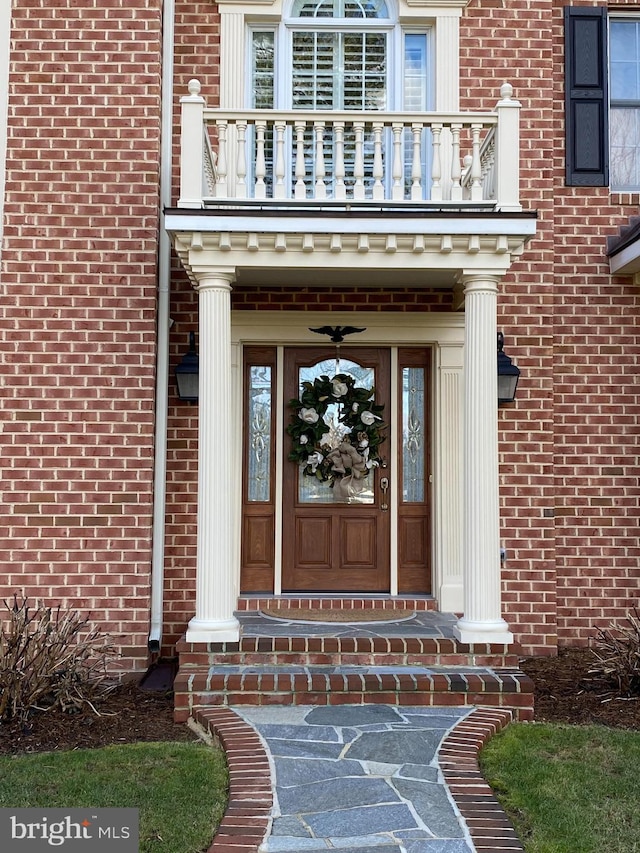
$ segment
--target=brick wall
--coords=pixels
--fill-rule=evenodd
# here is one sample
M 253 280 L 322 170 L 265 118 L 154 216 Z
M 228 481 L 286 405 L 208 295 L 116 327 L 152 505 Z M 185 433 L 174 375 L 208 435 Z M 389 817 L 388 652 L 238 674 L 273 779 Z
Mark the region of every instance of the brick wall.
M 538 211 L 538 233 L 500 286 L 498 327 L 505 333 L 505 349 L 522 371 L 517 402 L 499 410 L 501 535 L 508 557 L 503 573 L 505 616 L 528 652 L 554 654 L 557 644 L 586 643 L 597 625 L 606 625 L 638 601 L 638 498 L 636 454 L 638 399 L 634 380 L 637 288 L 626 278 L 611 279 L 605 254 L 606 239 L 637 209 L 639 197 L 610 195 L 607 190 L 564 188 L 564 135 L 562 5 L 551 0 L 520 0 L 507 4 L 486 0 L 472 0 L 461 19 L 461 110 L 493 109 L 503 82 L 511 82 L 521 103 L 522 204 Z M 345 309 L 342 294 L 310 289 L 293 293 L 284 288 L 256 289 L 237 287 L 233 295 L 234 308 Z M 185 471 L 195 443 L 195 413 L 182 411 L 176 422 L 175 478 L 180 479 L 180 457 L 191 489 L 193 472 Z M 449 310 L 427 293 L 422 304 L 411 304 L 413 294 L 388 295 L 396 310 Z M 184 313 L 184 327 L 196 328 L 196 300 L 188 287 L 178 288 L 176 310 Z M 181 559 L 191 566 L 196 531 L 187 525 L 179 527 Z M 183 80 L 208 74 L 211 64 L 200 62 L 200 56 L 188 61 Z M 191 592 L 184 592 L 184 581 L 192 585 L 194 572 L 185 567 L 175 575 L 188 611 Z M 213 104 L 218 80 L 209 76 L 202 91 Z M 186 332 L 182 332 L 179 353 L 186 349 Z M 209 15 L 212 33 L 216 19 Z
M 123 668 L 146 663 L 152 498 L 155 309 L 161 22 L 160 2 L 57 2 L 45 8 L 35 0 L 14 2 L 9 104 L 9 128 L 0 335 L 3 370 L 0 512 L 7 520 L 0 547 L 5 572 L 0 589 L 2 596 L 18 591 L 92 611 L 95 621 L 115 634 L 124 652 Z M 511 82 L 522 105 L 522 204 L 539 212 L 538 233 L 500 287 L 499 320 L 507 351 L 523 372 L 516 404 L 499 409 L 502 539 L 508 555 L 503 577 L 506 616 L 527 650 L 548 653 L 559 643 L 587 642 L 596 625 L 605 625 L 637 602 L 639 497 L 636 452 L 639 404 L 635 380 L 638 291 L 629 279 L 609 276 L 604 244 L 637 208 L 640 197 L 564 187 L 562 7 L 553 2 L 472 0 L 461 20 L 461 109 L 492 109 L 503 81 Z M 177 403 L 172 379 L 170 388 L 165 600 L 165 653 L 193 615 L 195 589 L 195 511 L 197 496 L 197 407 Z M 174 115 L 189 78 L 198 77 L 210 105 L 218 96 L 219 21 L 215 5 L 204 0 L 177 4 Z M 233 308 L 344 309 L 353 304 L 397 310 L 449 310 L 448 294 L 407 290 L 391 293 L 235 288 Z M 186 352 L 189 331 L 197 329 L 197 297 L 176 265 L 172 279 L 171 366 Z
M 556 623 L 554 532 L 552 364 L 553 284 L 553 180 L 550 148 L 554 132 L 550 3 L 519 0 L 512 3 L 472 2 L 463 16 L 461 27 L 461 109 L 493 109 L 502 83 L 509 82 L 514 86 L 514 95 L 521 103 L 521 202 L 524 208 L 538 211 L 537 235 L 500 285 L 497 327 L 505 334 L 505 350 L 522 371 L 516 404 L 499 408 L 501 540 L 508 554 L 502 577 L 505 617 L 521 643 L 530 651 L 543 654 L 556 650 Z
M 156 251 L 158 220 L 158 175 L 161 0 L 118 2 L 14 0 L 9 93 L 9 128 L 0 321 L 2 444 L 0 455 L 0 513 L 2 517 L 0 598 L 15 592 L 91 612 L 93 623 L 114 635 L 122 653 L 121 668 L 145 667 L 148 630 L 154 405 Z
M 539 211 L 538 234 L 502 285 L 499 303 L 499 326 L 506 335 L 505 349 L 523 371 L 516 405 L 500 409 L 501 491 L 502 534 L 508 557 L 503 577 L 507 618 L 526 649 L 540 653 L 551 651 L 555 643 L 571 645 L 586 643 L 597 625 L 606 625 L 638 602 L 638 474 L 635 447 L 637 441 L 638 397 L 634 374 L 638 292 L 629 279 L 609 276 L 605 240 L 637 210 L 638 196 L 608 194 L 608 190 L 564 187 L 564 50 L 561 3 L 517 2 L 508 4 L 473 3 L 463 17 L 462 109 L 492 104 L 483 91 L 508 79 L 522 103 L 523 205 Z M 482 58 L 490 52 L 491 64 Z
M 555 146 L 555 242 L 554 359 L 555 363 L 554 406 L 556 519 L 555 530 L 558 589 L 558 634 L 562 643 L 588 642 L 595 625 L 607 626 L 612 619 L 621 619 L 638 601 L 638 586 L 640 581 L 638 534 L 640 520 L 637 451 L 640 404 L 636 375 L 637 364 L 639 290 L 628 277 L 610 277 L 605 251 L 607 236 L 616 234 L 620 225 L 638 212 L 639 195 L 611 194 L 605 189 L 564 188 L 562 105 L 558 101 Z M 557 93 L 563 93 L 562 9 L 559 3 L 554 7 L 553 36 L 555 49 L 554 82 Z M 622 2 L 615 9 L 638 7 Z

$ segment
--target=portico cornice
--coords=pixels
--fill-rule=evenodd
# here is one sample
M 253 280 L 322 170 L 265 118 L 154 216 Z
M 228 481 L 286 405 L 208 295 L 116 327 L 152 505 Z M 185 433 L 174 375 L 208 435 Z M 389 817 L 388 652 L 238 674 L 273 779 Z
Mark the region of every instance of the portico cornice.
M 188 217 L 168 215 L 165 222 L 177 253 L 195 286 L 202 276 L 212 272 L 234 276 L 237 270 L 319 270 L 348 273 L 348 280 L 353 283 L 354 276 L 367 271 L 405 272 L 415 274 L 417 270 L 443 272 L 449 282 L 461 276 L 485 274 L 501 277 L 508 271 L 515 257 L 521 254 L 527 241 L 535 232 L 535 219 L 477 221 L 472 219 L 440 220 L 400 220 L 393 222 L 387 219 L 338 221 L 309 219 L 252 219 L 248 231 L 229 220 L 198 215 Z

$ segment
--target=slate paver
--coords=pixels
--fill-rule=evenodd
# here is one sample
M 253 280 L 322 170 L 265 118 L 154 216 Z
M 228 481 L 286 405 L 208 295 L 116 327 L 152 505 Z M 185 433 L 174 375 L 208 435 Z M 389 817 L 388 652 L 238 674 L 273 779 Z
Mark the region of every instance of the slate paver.
M 399 802 L 400 798 L 384 779 L 367 777 L 356 778 L 345 777 L 333 779 L 331 784 L 321 782 L 285 787 L 279 784 L 276 777 L 278 800 L 282 812 L 286 814 L 303 814 L 310 821 L 312 815 L 321 812 L 330 812 L 337 815 L 343 810 L 365 803 L 369 805 L 381 806 L 393 802 Z

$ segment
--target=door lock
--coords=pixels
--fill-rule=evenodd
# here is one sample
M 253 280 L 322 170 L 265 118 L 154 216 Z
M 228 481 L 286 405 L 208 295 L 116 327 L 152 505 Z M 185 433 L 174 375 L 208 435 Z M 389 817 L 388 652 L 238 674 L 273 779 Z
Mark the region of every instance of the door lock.
M 389 488 L 389 479 L 386 477 L 381 477 L 380 480 L 380 486 L 382 493 L 382 499 L 380 507 L 382 511 L 388 511 L 387 493 Z

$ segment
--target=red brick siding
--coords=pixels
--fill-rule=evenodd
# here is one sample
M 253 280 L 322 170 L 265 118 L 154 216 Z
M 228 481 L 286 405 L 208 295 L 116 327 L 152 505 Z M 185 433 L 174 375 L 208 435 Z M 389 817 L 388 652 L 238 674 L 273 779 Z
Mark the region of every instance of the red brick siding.
M 557 101 L 555 186 L 554 423 L 555 446 L 554 469 L 556 500 L 555 538 L 558 585 L 558 633 L 561 644 L 587 643 L 596 625 L 607 626 L 612 619 L 621 619 L 638 600 L 639 565 L 638 524 L 640 519 L 637 456 L 639 401 L 636 372 L 637 360 L 639 290 L 628 277 L 611 277 L 605 252 L 607 236 L 614 236 L 630 215 L 637 215 L 639 195 L 611 194 L 605 189 L 588 190 L 564 187 L 562 102 Z M 554 8 L 553 37 L 555 48 L 554 82 L 558 98 L 563 97 L 562 9 L 560 3 Z M 614 8 L 638 9 L 631 4 L 620 3 Z
M 501 284 L 498 323 L 506 338 L 506 349 L 523 371 L 516 404 L 499 409 L 502 540 L 508 554 L 503 576 L 505 615 L 526 651 L 549 654 L 560 644 L 586 643 L 596 627 L 625 612 L 638 599 L 638 499 L 636 454 L 638 399 L 634 381 L 637 289 L 627 278 L 611 279 L 605 252 L 606 239 L 638 208 L 638 196 L 609 194 L 607 189 L 577 189 L 564 187 L 564 53 L 561 3 L 520 0 L 509 4 L 472 0 L 461 19 L 461 109 L 493 109 L 503 82 L 511 82 L 521 103 L 522 206 L 539 211 L 538 234 Z M 234 308 L 343 309 L 365 294 L 307 290 L 293 293 L 285 288 L 252 289 L 237 287 L 233 295 Z M 391 310 L 448 310 L 447 302 L 431 302 L 435 294 L 425 294 L 423 304 L 412 304 L 412 291 L 387 293 Z M 204 74 L 210 67 L 195 63 L 185 71 L 184 80 Z M 193 294 L 181 289 L 180 310 L 197 306 Z M 202 86 L 209 103 L 215 101 L 216 79 Z M 195 425 L 189 416 L 180 433 L 183 443 Z M 196 539 L 190 538 L 184 548 L 192 550 Z M 369 298 L 380 306 L 377 292 Z
M 395 288 L 393 290 L 340 288 L 330 286 L 325 288 L 313 287 L 261 287 L 234 287 L 232 298 L 232 307 L 237 310 L 248 309 L 252 310 L 369 311 L 432 311 L 452 311 L 452 291 L 433 289 Z
M 551 3 L 520 0 L 507 4 L 471 2 L 461 21 L 461 109 L 493 109 L 503 82 L 512 83 L 515 97 L 521 102 L 521 202 L 524 208 L 538 211 L 537 233 L 499 288 L 498 327 L 505 334 L 505 350 L 522 371 L 516 403 L 499 409 L 501 540 L 508 554 L 503 573 L 503 594 L 505 617 L 526 651 L 550 654 L 556 647 L 556 602 L 554 544 L 553 435 L 552 379 L 553 271 L 553 162 L 549 155 L 554 133 L 551 26 Z
M 92 610 L 95 620 L 115 633 L 125 651 L 124 668 L 146 662 L 152 497 L 156 244 L 157 229 L 161 20 L 160 1 L 120 3 L 58 1 L 47 9 L 35 0 L 16 0 L 13 16 L 0 342 L 4 368 L 1 511 L 7 522 L 0 549 L 7 570 L 0 586 L 2 595 L 18 590 Z M 637 210 L 640 196 L 564 187 L 564 134 L 562 6 L 549 2 L 472 0 L 461 19 L 461 109 L 492 109 L 503 81 L 511 82 L 521 103 L 522 202 L 539 213 L 538 234 L 500 286 L 499 321 L 508 351 L 523 372 L 517 402 L 500 410 L 502 537 L 508 557 L 503 576 L 506 616 L 526 650 L 548 653 L 559 643 L 587 642 L 596 625 L 605 625 L 637 602 L 638 570 L 637 365 L 637 287 L 628 279 L 609 276 L 605 242 Z M 193 613 L 195 590 L 195 511 L 197 496 L 197 407 L 178 404 L 171 377 L 168 439 L 165 648 L 168 653 Z M 408 290 L 388 292 L 235 288 L 233 308 L 332 309 L 449 310 L 449 294 Z M 179 99 L 191 77 L 198 77 L 210 106 L 218 99 L 219 18 L 213 2 L 177 2 L 174 113 L 178 127 Z M 189 330 L 197 329 L 197 297 L 176 265 L 172 283 L 172 367 L 186 350 Z M 176 145 L 174 149 L 175 201 L 178 175 Z
M 2 516 L 0 596 L 18 592 L 88 611 L 97 626 L 112 633 L 121 649 L 121 669 L 145 667 L 148 630 L 154 404 L 156 251 L 157 247 L 161 0 L 116 2 L 14 0 L 10 64 L 8 149 L 0 320 L 0 343 L 4 392 L 1 398 L 3 447 L 0 457 L 0 512 Z
M 638 398 L 635 380 L 638 290 L 628 278 L 611 279 L 605 252 L 607 238 L 637 210 L 638 197 L 610 194 L 607 189 L 581 189 L 564 187 L 564 52 L 561 4 L 516 2 L 505 8 L 474 3 L 463 17 L 463 109 L 492 105 L 483 92 L 494 81 L 509 80 L 522 104 L 523 205 L 539 210 L 538 235 L 504 281 L 499 302 L 499 326 L 505 332 L 508 352 L 523 371 L 517 404 L 500 411 L 502 536 L 509 555 L 503 576 L 507 618 L 525 649 L 544 653 L 559 644 L 587 643 L 597 625 L 606 625 L 638 602 L 638 500 L 636 455 Z M 482 58 L 490 48 L 492 62 L 484 65 Z M 493 29 L 491 40 L 482 36 Z

